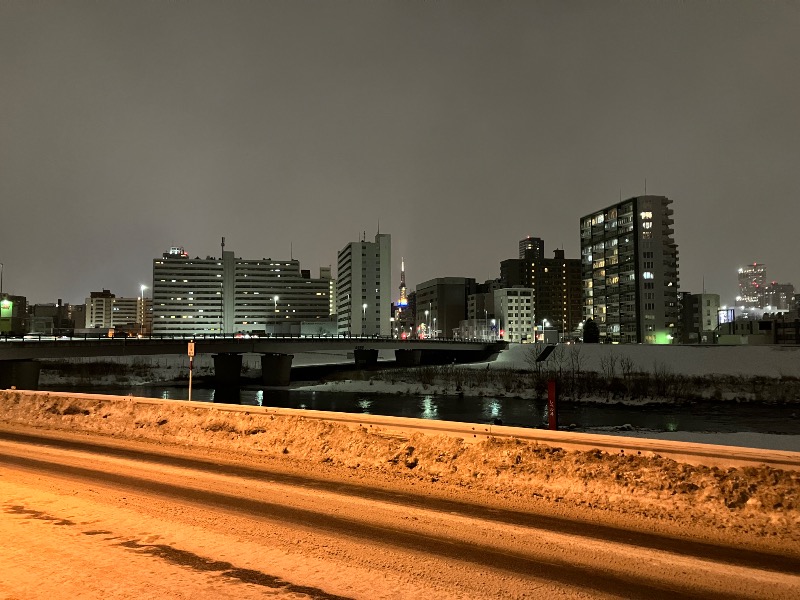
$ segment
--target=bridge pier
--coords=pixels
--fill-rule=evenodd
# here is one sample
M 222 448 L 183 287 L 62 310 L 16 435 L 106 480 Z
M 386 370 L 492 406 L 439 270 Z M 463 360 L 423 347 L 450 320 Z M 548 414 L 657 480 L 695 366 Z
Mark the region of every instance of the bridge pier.
M 222 386 L 238 386 L 242 367 L 242 355 L 234 353 L 221 353 L 213 355 L 215 374 L 215 383 Z
M 0 389 L 5 389 L 13 387 L 19 389 L 34 390 L 38 390 L 38 385 L 40 369 L 40 363 L 34 360 L 18 359 L 20 360 L 4 360 L 0 361 Z
M 354 359 L 356 368 L 364 368 L 373 367 L 377 365 L 379 351 L 376 349 L 354 348 Z
M 294 355 L 277 353 L 261 354 L 262 383 L 265 385 L 276 386 L 288 386 L 290 382 L 292 360 Z
M 395 349 L 395 357 L 397 365 L 403 367 L 419 366 L 421 364 L 422 350 L 414 349 Z

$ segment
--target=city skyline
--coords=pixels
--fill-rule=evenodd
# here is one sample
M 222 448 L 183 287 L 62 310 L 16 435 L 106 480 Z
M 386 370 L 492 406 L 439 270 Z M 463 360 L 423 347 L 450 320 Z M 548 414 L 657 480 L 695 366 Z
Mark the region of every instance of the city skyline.
M 437 277 L 460 276 L 482 281 L 499 276 L 499 261 L 516 256 L 518 241 L 528 235 L 545 239 L 547 257 L 561 247 L 569 258 L 579 257 L 580 216 L 646 192 L 673 199 L 681 291 L 718 293 L 726 305 L 737 296 L 737 268 L 755 262 L 766 264 L 768 279 L 800 286 L 795 222 L 800 185 L 792 174 L 800 159 L 800 82 L 788 75 L 800 57 L 800 5 L 787 3 L 470 3 L 164 3 L 104 5 L 75 1 L 0 4 L 0 106 L 0 153 L 4 292 L 27 296 L 31 302 L 82 302 L 91 291 L 105 289 L 131 297 L 152 280 L 151 261 L 172 246 L 184 246 L 191 256 L 218 255 L 218 240 L 224 235 L 240 256 L 295 257 L 307 270 L 335 264 L 337 251 L 348 242 L 380 231 L 392 234 L 393 256 L 405 258 L 408 287 Z M 392 262 L 393 284 L 399 280 L 399 261 Z

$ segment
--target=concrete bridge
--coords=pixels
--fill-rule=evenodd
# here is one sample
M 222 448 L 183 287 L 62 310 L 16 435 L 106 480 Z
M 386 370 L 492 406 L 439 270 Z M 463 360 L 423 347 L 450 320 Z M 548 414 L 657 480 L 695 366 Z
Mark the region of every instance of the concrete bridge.
M 402 366 L 481 361 L 503 349 L 507 344 L 502 341 L 455 340 L 443 339 L 413 340 L 373 337 L 249 337 L 213 336 L 192 338 L 184 337 L 118 338 L 99 337 L 63 338 L 25 336 L 26 338 L 0 338 L 0 388 L 37 389 L 41 359 L 55 359 L 157 355 L 187 355 L 189 342 L 193 342 L 195 354 L 213 354 L 216 382 L 220 385 L 234 385 L 238 383 L 242 365 L 242 354 L 261 354 L 262 382 L 266 385 L 289 385 L 293 353 L 342 351 L 353 352 L 355 368 L 364 368 L 376 365 L 379 350 L 394 350 L 397 363 Z

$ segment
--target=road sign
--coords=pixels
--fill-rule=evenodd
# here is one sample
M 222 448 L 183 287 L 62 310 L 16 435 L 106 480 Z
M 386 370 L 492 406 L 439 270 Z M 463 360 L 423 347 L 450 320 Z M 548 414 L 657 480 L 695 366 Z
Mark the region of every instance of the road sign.
M 193 342 L 189 342 L 188 345 L 188 356 L 190 357 L 194 357 L 195 353 L 195 343 Z

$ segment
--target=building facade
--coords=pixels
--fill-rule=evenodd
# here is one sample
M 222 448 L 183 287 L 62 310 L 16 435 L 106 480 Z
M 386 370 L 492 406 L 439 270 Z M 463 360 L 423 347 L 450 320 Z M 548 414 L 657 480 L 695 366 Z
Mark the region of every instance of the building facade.
M 467 317 L 468 297 L 476 292 L 476 283 L 474 279 L 461 277 L 443 277 L 426 281 L 416 286 L 416 304 L 417 308 L 415 329 L 418 337 L 451 338 L 458 335 L 461 324 Z
M 581 260 L 584 319 L 591 317 L 599 328 L 602 342 L 666 344 L 673 341 L 679 319 L 677 298 L 678 282 L 678 250 L 674 240 L 672 200 L 665 197 L 648 195 L 632 198 L 580 218 Z
M 494 302 L 496 314 L 496 323 L 491 324 L 495 325 L 498 337 L 511 342 L 523 342 L 532 341 L 535 335 L 534 326 L 535 328 L 534 314 L 535 308 L 534 289 L 520 287 L 518 288 L 502 288 L 494 291 Z
M 91 292 L 90 297 L 86 298 L 85 323 L 85 328 L 96 329 L 114 329 L 118 331 L 124 331 L 131 335 L 144 334 L 149 334 L 151 330 L 152 308 L 152 299 L 140 297 L 118 297 L 107 289 L 99 292 Z
M 773 281 L 767 287 L 764 294 L 764 308 L 766 312 L 789 311 L 793 309 L 794 287 L 792 284 L 783 284 Z
M 519 242 L 519 259 L 540 259 L 545 258 L 545 251 L 544 242 L 541 238 L 528 236 Z
M 682 293 L 680 301 L 680 323 L 678 339 L 684 344 L 714 344 L 718 333 L 718 322 L 720 307 L 720 294 L 698 294 Z
M 736 306 L 745 309 L 762 308 L 765 306 L 764 297 L 767 286 L 767 279 L 766 268 L 764 264 L 754 262 L 754 264 L 739 268 L 738 273 L 739 294 L 736 299 Z
M 535 309 L 534 319 L 539 322 L 547 319 L 553 328 L 561 332 L 561 338 L 567 337 L 571 332 L 575 332 L 583 319 L 583 301 L 581 265 L 580 259 L 567 259 L 562 249 L 556 249 L 553 258 L 539 258 L 509 259 L 501 262 L 501 283 L 504 288 L 524 287 L 533 289 Z
M 28 333 L 29 327 L 27 300 L 25 296 L 12 295 L 4 293 L 0 295 L 0 335 L 11 336 L 19 336 Z
M 177 335 L 256 334 L 282 335 L 287 334 L 300 335 L 302 323 L 317 321 L 323 322 L 330 319 L 331 302 L 330 298 L 331 280 L 327 278 L 311 278 L 308 271 L 301 270 L 298 260 L 248 259 L 237 258 L 232 251 L 222 251 L 222 257 L 191 258 L 181 247 L 174 247 L 153 261 L 153 333 Z
M 349 243 L 338 252 L 336 294 L 338 332 L 344 334 L 372 336 L 377 335 L 389 337 L 392 333 L 391 324 L 391 235 L 378 233 L 374 242 L 359 241 Z

